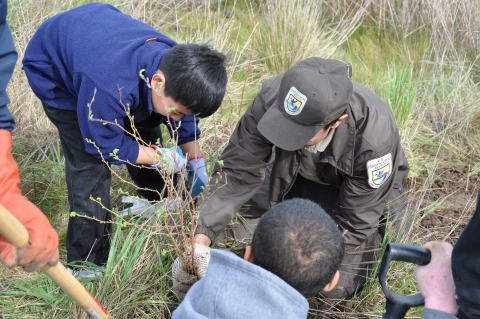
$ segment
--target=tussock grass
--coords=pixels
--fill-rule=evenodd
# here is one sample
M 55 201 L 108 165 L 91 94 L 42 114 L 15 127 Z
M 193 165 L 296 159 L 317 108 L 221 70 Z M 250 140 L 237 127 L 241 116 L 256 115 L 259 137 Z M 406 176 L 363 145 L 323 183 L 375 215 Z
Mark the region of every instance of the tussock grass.
M 365 11 L 364 7 L 357 8 L 352 5 L 348 5 L 348 10 L 353 9 L 354 13 L 331 17 L 325 9 L 328 5 L 328 1 L 308 0 L 266 0 L 261 4 L 258 18 L 260 25 L 255 38 L 255 49 L 259 59 L 263 59 L 268 69 L 275 74 L 283 73 L 291 66 L 299 61 L 312 56 L 318 56 L 330 58 L 338 47 L 346 41 L 351 34 L 359 25 Z
M 401 233 L 390 232 L 383 245 L 390 241 L 408 243 L 420 246 L 430 240 L 444 240 L 454 243 L 473 210 L 476 190 L 480 187 L 478 180 L 480 150 L 479 61 L 480 10 L 475 0 L 441 0 L 423 1 L 363 0 L 354 2 L 343 0 L 142 0 L 138 1 L 112 0 L 113 4 L 123 11 L 151 25 L 179 42 L 206 42 L 229 55 L 227 95 L 221 108 L 216 114 L 201 122 L 202 134 L 200 142 L 210 168 L 214 164 L 226 145 L 236 123 L 258 92 L 262 82 L 269 77 L 285 71 L 294 63 L 311 56 L 343 59 L 353 64 L 353 80 L 366 85 L 391 106 L 397 122 L 411 169 L 409 181 L 408 212 L 412 221 Z M 140 220 L 115 218 L 111 258 L 102 279 L 82 281 L 116 318 L 168 318 L 178 301 L 171 293 L 170 265 L 181 247 L 188 246 L 189 225 L 193 210 L 184 215 L 162 213 L 147 222 Z M 20 166 L 23 192 L 45 212 L 63 239 L 65 235 L 68 215 L 62 156 L 55 130 L 44 115 L 40 103 L 30 90 L 19 61 L 8 91 L 12 101 L 10 107 L 18 123 L 14 136 L 14 155 Z M 8 270 L 0 266 L 0 315 L 4 318 L 81 318 L 85 315 L 45 276 L 38 273 L 28 274 L 18 269 Z M 10 0 L 8 19 L 14 35 L 20 62 L 28 41 L 42 21 L 56 13 L 90 2 L 86 0 L 39 1 L 25 0 Z M 381 317 L 385 299 L 376 280 L 376 267 L 370 274 L 365 289 L 349 302 L 312 301 L 311 317 L 346 318 Z M 404 293 L 417 293 L 411 265 L 393 264 L 390 276 L 392 290 Z M 134 190 L 123 168 L 114 168 L 111 197 L 115 213 L 124 207 L 119 200 L 124 193 L 133 194 Z M 421 309 L 413 309 L 408 313 L 409 318 L 419 317 Z M 427 223 L 436 218 L 443 218 L 443 223 L 432 226 Z M 459 167 L 460 173 L 451 176 L 450 167 Z M 182 217 L 186 228 L 178 239 Z M 454 217 L 445 216 L 452 209 L 460 212 Z M 65 260 L 64 248 L 61 257 Z

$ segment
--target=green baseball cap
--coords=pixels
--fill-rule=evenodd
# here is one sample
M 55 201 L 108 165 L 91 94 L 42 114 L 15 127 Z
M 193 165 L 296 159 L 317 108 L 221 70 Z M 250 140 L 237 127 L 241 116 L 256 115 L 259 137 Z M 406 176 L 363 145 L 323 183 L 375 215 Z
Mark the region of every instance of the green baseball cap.
M 326 125 L 339 118 L 346 110 L 350 102 L 353 88 L 351 80 L 352 68 L 350 64 L 342 60 L 326 59 L 313 57 L 301 61 L 290 68 L 283 76 L 276 101 L 259 121 L 258 126 L 260 133 L 276 146 L 286 150 L 292 151 L 300 149 Z

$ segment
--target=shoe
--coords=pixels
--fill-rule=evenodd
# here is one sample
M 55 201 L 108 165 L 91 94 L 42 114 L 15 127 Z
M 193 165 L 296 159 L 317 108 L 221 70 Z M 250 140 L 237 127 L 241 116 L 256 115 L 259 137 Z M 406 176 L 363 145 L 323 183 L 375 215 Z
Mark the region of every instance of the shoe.
M 100 270 L 81 269 L 80 271 L 76 270 L 74 270 L 68 267 L 67 270 L 70 274 L 71 274 L 78 280 L 82 278 L 102 278 L 103 276 L 103 272 Z

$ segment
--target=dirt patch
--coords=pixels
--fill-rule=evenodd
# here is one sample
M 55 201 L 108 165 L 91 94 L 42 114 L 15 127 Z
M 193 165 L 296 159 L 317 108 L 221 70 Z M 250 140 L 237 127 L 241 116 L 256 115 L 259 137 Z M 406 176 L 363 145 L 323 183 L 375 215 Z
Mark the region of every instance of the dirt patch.
M 430 173 L 433 179 L 428 182 L 428 176 L 422 180 L 409 180 L 409 187 L 410 191 L 409 200 L 412 212 L 417 214 L 415 218 L 410 237 L 406 241 L 418 246 L 422 245 L 431 240 L 444 240 L 454 245 L 470 218 L 476 206 L 476 198 L 480 188 L 480 176 L 474 173 L 471 166 L 467 165 L 460 166 L 445 166 L 437 167 L 435 171 Z M 379 310 L 384 308 L 385 299 L 375 277 L 375 284 L 369 287 L 353 300 L 341 302 L 316 298 L 309 299 L 310 311 L 308 319 L 319 318 L 378 318 L 381 314 Z M 420 311 L 416 307 L 414 310 Z
M 431 184 L 424 194 L 420 207 L 421 211 L 419 227 L 425 229 L 430 234 L 434 234 L 434 239 L 439 240 L 444 239 L 453 244 L 457 241 L 460 234 L 466 225 L 472 214 L 475 208 L 477 194 L 480 189 L 480 178 L 477 174 L 473 174 L 469 165 L 464 166 L 444 167 L 438 167 L 435 171 L 435 177 Z

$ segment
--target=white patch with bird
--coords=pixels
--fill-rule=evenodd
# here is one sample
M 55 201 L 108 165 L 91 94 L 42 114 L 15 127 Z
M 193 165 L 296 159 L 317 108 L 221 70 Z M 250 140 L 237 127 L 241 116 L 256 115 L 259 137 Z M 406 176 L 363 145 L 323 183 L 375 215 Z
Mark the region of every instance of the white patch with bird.
M 370 160 L 366 163 L 367 169 L 368 180 L 368 184 L 373 188 L 378 188 L 386 182 L 389 178 L 391 174 L 392 168 L 392 157 L 391 152 L 381 157 Z

